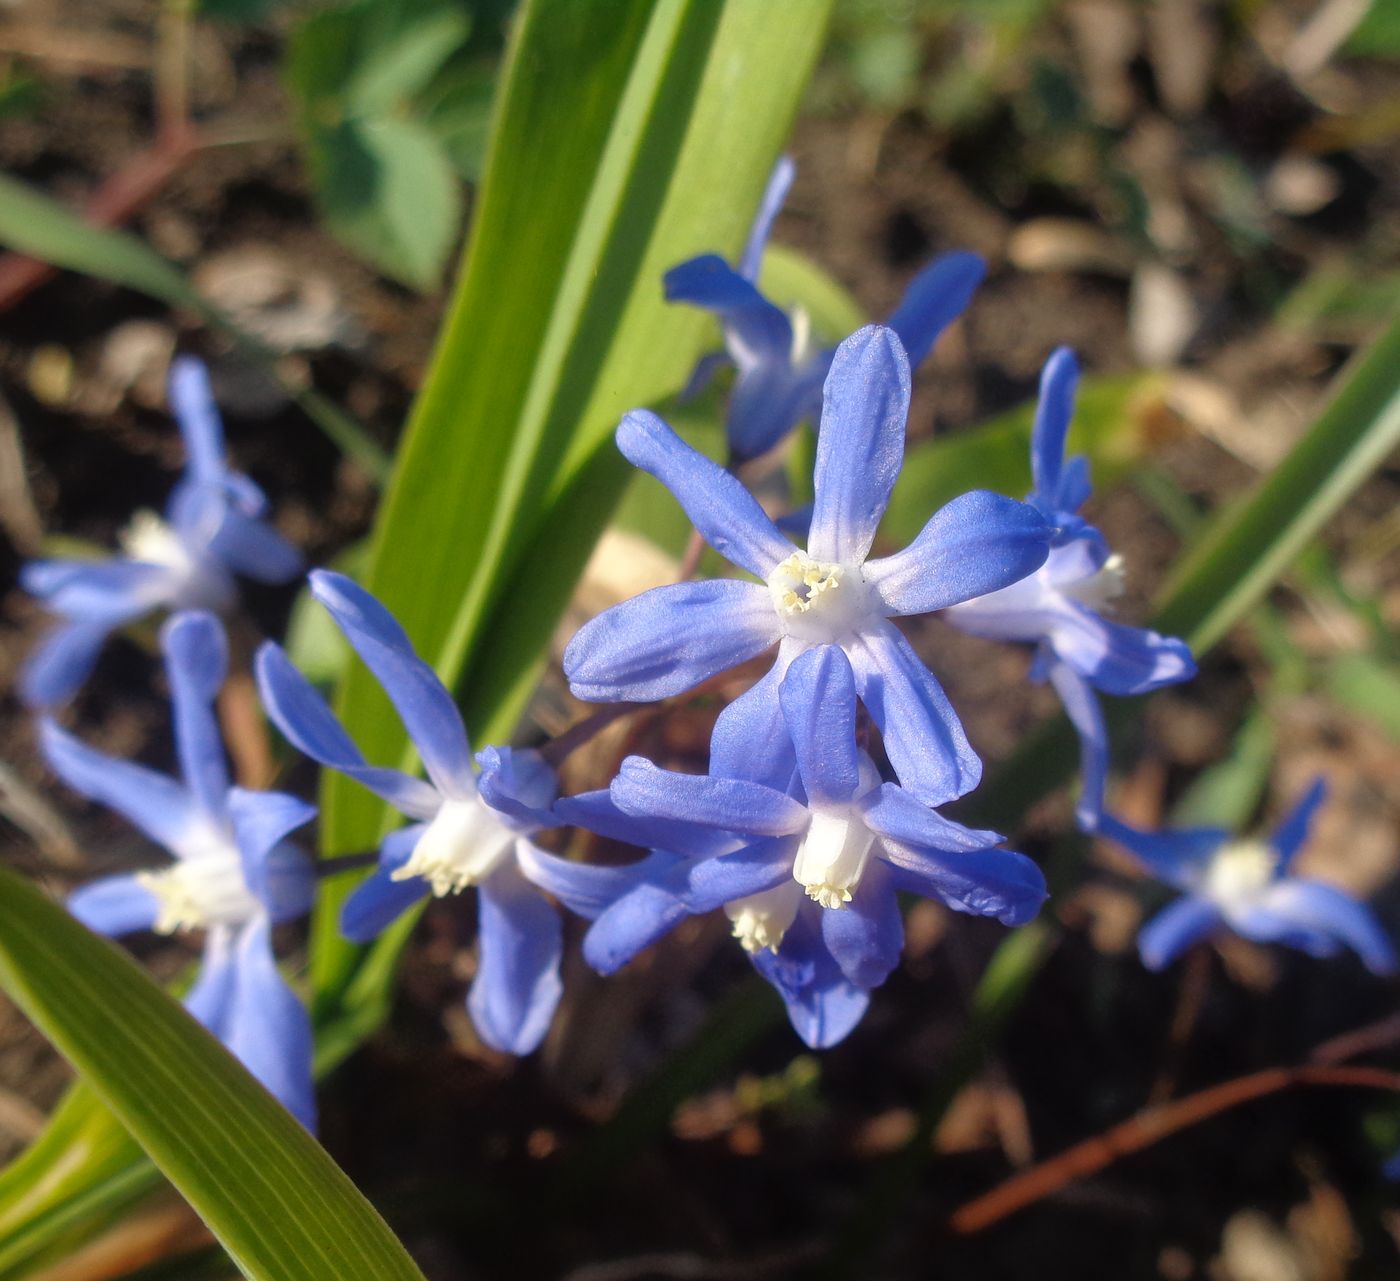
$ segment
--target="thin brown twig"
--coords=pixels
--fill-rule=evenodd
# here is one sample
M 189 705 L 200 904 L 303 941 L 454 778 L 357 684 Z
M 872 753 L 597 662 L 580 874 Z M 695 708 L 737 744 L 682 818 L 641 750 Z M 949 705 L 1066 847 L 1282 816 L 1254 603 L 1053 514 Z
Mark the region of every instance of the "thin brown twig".
M 950 1230 L 963 1236 L 979 1232 L 1076 1181 L 1098 1173 L 1117 1160 L 1148 1147 L 1174 1133 L 1228 1109 L 1286 1089 L 1304 1086 L 1335 1086 L 1400 1091 L 1400 1073 L 1371 1067 L 1303 1065 L 1268 1069 L 1213 1086 L 1163 1106 L 1147 1108 L 1127 1120 L 1006 1181 L 989 1192 L 962 1205 L 949 1219 Z

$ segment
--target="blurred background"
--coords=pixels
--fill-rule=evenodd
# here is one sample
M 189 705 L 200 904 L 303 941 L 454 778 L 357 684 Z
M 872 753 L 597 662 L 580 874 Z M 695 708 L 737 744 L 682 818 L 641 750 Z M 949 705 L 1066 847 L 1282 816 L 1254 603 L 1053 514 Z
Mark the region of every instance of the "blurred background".
M 815 1056 L 737 986 L 748 970 L 720 922 L 695 921 L 605 988 L 575 964 L 560 1020 L 540 1056 L 516 1064 L 477 1042 L 459 1002 L 471 968 L 471 919 L 451 899 L 430 909 L 407 955 L 392 1023 L 325 1084 L 324 1140 L 433 1277 L 786 1277 L 831 1264 L 857 1276 L 1302 1281 L 1400 1276 L 1400 1210 L 1378 1167 L 1400 1140 L 1400 1107 L 1365 1091 L 1282 1092 L 1202 1121 L 974 1236 L 949 1231 L 948 1214 L 1004 1177 L 1165 1099 L 1281 1062 L 1396 1013 L 1396 991 L 1348 959 L 1323 962 L 1230 940 L 1204 960 L 1151 976 L 1136 961 L 1135 929 L 1162 900 L 1119 855 L 1075 839 L 1066 792 L 1032 809 L 1018 845 L 1080 869 L 1048 906 L 1047 959 L 978 1072 L 954 1074 L 976 979 L 1002 933 L 921 902 L 909 918 L 909 956 L 847 1043 Z M 828 44 L 790 146 L 799 173 L 774 237 L 879 317 L 934 253 L 969 247 L 989 259 L 989 281 L 919 375 L 910 437 L 954 442 L 918 474 L 943 491 L 1002 486 L 1005 437 L 1055 345 L 1079 351 L 1099 489 L 1089 512 L 1129 563 L 1124 619 L 1140 621 L 1185 538 L 1286 454 L 1318 412 L 1333 374 L 1394 315 L 1400 293 L 1400 5 L 1394 1 L 838 0 Z M 319 564 L 352 554 L 374 516 L 374 487 L 288 396 L 320 391 L 391 448 L 428 359 L 470 212 L 512 5 L 506 0 L 367 0 L 328 6 L 250 0 L 10 0 L 0 6 L 0 168 L 103 226 L 124 226 L 176 267 L 190 294 L 178 307 L 117 283 L 123 263 L 58 274 L 15 256 L 0 258 L 0 835 L 7 857 L 58 889 L 143 860 L 139 837 L 46 779 L 11 683 L 44 619 L 13 583 L 19 563 L 44 548 L 110 543 L 135 506 L 161 506 L 182 460 L 163 405 L 166 368 L 177 346 L 209 358 L 235 459 L 272 494 L 282 528 Z M 1373 899 L 1389 926 L 1400 926 L 1400 466 L 1392 457 L 1192 683 L 1157 696 L 1125 744 L 1116 810 L 1142 825 L 1215 817 L 1244 828 L 1275 822 L 1319 771 L 1333 784 L 1303 867 Z M 1022 682 L 1027 658 L 924 623 L 915 634 L 989 762 L 1006 762 L 1055 702 Z M 161 764 L 170 752 L 150 633 L 108 649 L 76 708 L 86 739 Z M 19 1151 L 69 1077 L 43 1039 L 7 1006 L 0 1008 L 0 1150 Z M 142 1276 L 228 1276 L 178 1201 L 158 1198 L 100 1261 L 43 1274 L 56 1281 L 119 1275 L 193 1249 L 195 1258 Z M 622 749 L 700 769 L 717 702 L 606 735 L 570 763 L 572 788 L 598 786 Z M 579 594 L 588 611 L 634 589 L 647 497 L 639 494 Z M 556 732 L 579 714 L 556 673 L 537 698 L 525 736 Z M 281 634 L 295 593 L 257 588 L 248 599 L 263 631 Z M 262 346 L 255 360 L 205 323 L 211 305 Z M 178 975 L 189 953 L 168 942 L 144 945 L 158 973 Z M 0 223 L 26 214 L 1 190 Z

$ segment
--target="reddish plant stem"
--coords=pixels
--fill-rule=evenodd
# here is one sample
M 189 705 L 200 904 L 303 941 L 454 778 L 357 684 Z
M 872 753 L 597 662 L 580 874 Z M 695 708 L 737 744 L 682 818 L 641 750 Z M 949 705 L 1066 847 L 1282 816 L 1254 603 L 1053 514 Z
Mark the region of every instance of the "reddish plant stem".
M 566 757 L 589 741 L 613 722 L 651 705 L 638 702 L 621 702 L 603 707 L 559 734 L 540 748 L 540 755 L 552 766 L 557 767 Z
M 705 548 L 705 542 L 698 529 L 692 529 L 687 544 L 678 572 L 678 582 L 685 582 L 694 577 L 698 570 Z
M 1168 1045 L 1163 1064 L 1148 1096 L 1148 1106 L 1156 1106 L 1166 1103 L 1174 1093 L 1188 1046 L 1203 1007 L 1209 981 L 1213 952 L 1207 945 L 1198 945 L 1187 952 L 1177 1006 L 1170 1028 Z
M 83 207 L 83 218 L 94 226 L 111 227 L 123 224 L 153 199 L 199 148 L 201 140 L 198 132 L 191 124 L 164 130 L 151 147 L 135 156 L 121 169 L 102 182 Z M 41 260 L 15 253 L 0 254 L 0 312 L 13 306 L 56 274 L 59 269 Z
M 979 1232 L 1076 1181 L 1098 1173 L 1118 1159 L 1141 1150 L 1178 1131 L 1228 1109 L 1286 1089 L 1304 1086 L 1338 1086 L 1400 1091 L 1400 1073 L 1364 1066 L 1304 1066 L 1271 1068 L 1217 1085 L 1163 1106 L 1149 1107 L 1123 1122 L 1012 1178 L 956 1210 L 948 1222 L 952 1231 L 964 1235 Z

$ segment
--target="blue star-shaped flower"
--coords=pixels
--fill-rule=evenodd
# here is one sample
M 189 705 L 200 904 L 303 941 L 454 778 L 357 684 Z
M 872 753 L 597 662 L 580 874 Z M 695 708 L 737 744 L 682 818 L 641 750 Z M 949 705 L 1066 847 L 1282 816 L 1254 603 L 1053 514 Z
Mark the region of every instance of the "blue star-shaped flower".
M 259 649 L 255 665 L 264 706 L 283 735 L 305 755 L 358 781 L 415 821 L 384 839 L 378 868 L 346 901 L 341 924 L 347 938 L 368 942 L 419 899 L 478 888 L 480 961 L 467 1006 L 482 1039 L 501 1051 L 525 1055 L 537 1047 L 547 1030 L 561 994 L 562 929 L 558 914 L 528 880 L 532 832 L 558 823 L 548 810 L 558 791 L 553 772 L 537 753 L 490 747 L 472 755 L 460 712 L 433 670 L 419 658 L 399 624 L 373 596 L 342 575 L 319 570 L 310 575 L 311 588 L 389 695 L 422 759 L 431 782 L 367 763 L 323 700 L 277 645 L 269 641 Z
M 101 878 L 70 895 L 69 910 L 92 929 L 113 937 L 149 928 L 162 933 L 199 929 L 206 938 L 201 975 L 185 997 L 185 1005 L 308 1129 L 315 1126 L 311 1028 L 305 1008 L 278 973 L 270 942 L 271 925 L 302 916 L 311 906 L 315 884 L 312 862 L 284 837 L 314 816 L 314 808 L 291 796 L 231 787 L 212 705 L 227 673 L 226 641 L 217 619 L 205 612 L 181 612 L 165 623 L 161 637 L 172 695 L 175 741 L 182 772 L 181 781 L 89 748 L 47 718 L 40 722 L 40 742 L 49 765 L 73 789 L 118 811 L 176 858 L 172 868 Z
M 856 744 L 856 678 L 842 649 L 824 644 L 795 658 L 781 689 L 781 704 L 796 759 L 796 775 L 785 789 L 751 780 L 748 746 L 721 727 L 717 732 L 708 776 L 683 775 L 663 770 L 638 757 L 627 758 L 609 792 L 616 817 L 581 812 L 577 799 L 555 807 L 571 821 L 654 847 L 648 859 L 630 869 L 581 867 L 545 857 L 539 879 L 576 910 L 595 919 L 585 939 L 585 957 L 601 972 L 609 974 L 687 915 L 723 908 L 756 967 L 784 995 L 795 1030 L 814 1048 L 833 1044 L 849 1032 L 865 1009 L 869 993 L 897 965 L 904 938 L 897 893 L 902 889 L 934 898 L 955 910 L 1019 925 L 1034 916 L 1045 896 L 1045 882 L 1037 866 L 1020 854 L 996 848 L 1003 838 L 992 832 L 970 830 L 945 819 L 895 784 L 881 783 L 874 765 Z
M 103 561 L 56 557 L 27 563 L 21 571 L 20 584 L 62 619 L 25 663 L 18 683 L 22 699 L 31 707 L 51 708 L 68 701 L 86 679 L 109 632 L 158 609 L 196 608 L 224 612 L 235 602 L 234 573 L 265 583 L 285 583 L 301 572 L 301 555 L 264 520 L 268 504 L 263 492 L 246 476 L 227 469 L 222 430 L 204 365 L 186 356 L 172 362 L 169 399 L 187 447 L 187 471 L 172 494 L 164 519 L 149 511 L 138 512 L 121 537 L 124 555 Z
M 887 753 L 904 787 L 928 804 L 941 804 L 975 787 L 982 769 L 943 690 L 890 619 L 943 609 L 1016 582 L 1042 565 L 1052 529 L 1034 507 L 982 490 L 962 495 L 934 514 L 910 547 L 890 557 L 866 560 L 902 462 L 910 388 L 909 366 L 898 337 L 891 329 L 870 325 L 840 345 L 828 377 L 814 473 L 815 502 L 806 551 L 797 550 L 736 478 L 686 445 L 654 413 L 631 412 L 617 430 L 618 447 L 630 461 L 664 481 L 708 543 L 760 582 L 717 579 L 662 586 L 604 612 L 578 631 L 563 656 L 565 671 L 575 696 L 595 701 L 650 700 L 677 694 L 777 644 L 777 660 L 769 675 L 724 711 L 724 719 L 742 724 L 751 752 L 780 762 L 792 756 L 778 701 L 778 687 L 793 659 L 812 646 L 839 644 L 855 671 L 860 696 L 881 730 Z
M 1292 874 L 1292 863 L 1307 837 L 1314 813 L 1325 797 L 1325 782 L 1318 778 L 1268 840 L 1238 840 L 1221 828 L 1192 828 L 1151 833 L 1140 831 L 1105 813 L 1098 831 L 1129 850 L 1150 874 L 1184 893 L 1144 927 L 1138 938 L 1143 963 L 1153 971 L 1165 967 L 1191 945 L 1225 928 L 1259 943 L 1278 943 L 1324 958 L 1350 947 L 1375 974 L 1390 974 L 1396 970 L 1395 948 L 1368 907 L 1337 887 Z
M 1064 456 L 1079 369 L 1073 353 L 1063 348 L 1052 353 L 1043 372 L 1031 446 L 1034 487 L 1027 500 L 1058 528 L 1048 557 L 1035 573 L 999 590 L 952 606 L 942 616 L 965 632 L 994 639 L 1032 643 L 1037 647 L 1031 677 L 1052 682 L 1081 739 L 1082 791 L 1078 812 L 1080 824 L 1092 830 L 1102 809 L 1108 761 L 1107 735 L 1094 689 L 1117 695 L 1139 694 L 1193 677 L 1196 668 L 1188 647 L 1180 640 L 1107 620 L 1102 613 L 1123 590 L 1122 558 L 1111 553 L 1101 533 L 1077 514 L 1091 492 L 1086 458 Z
M 781 156 L 771 176 L 739 264 L 733 268 L 718 255 L 706 254 L 687 261 L 665 273 L 665 298 L 697 306 L 718 316 L 723 330 L 726 350 L 703 357 L 683 394 L 695 395 L 721 364 L 732 363 L 737 371 L 726 427 L 732 462 L 741 462 L 764 453 L 806 417 L 815 419 L 821 408 L 822 387 L 837 349 L 814 344 L 806 315 L 800 309 L 790 316 L 762 295 L 757 286 L 760 264 L 772 225 L 796 172 L 790 158 Z M 899 336 L 912 366 L 921 363 L 942 331 L 963 312 L 985 273 L 985 263 L 975 254 L 953 251 L 940 257 L 914 277 L 896 311 L 885 322 Z

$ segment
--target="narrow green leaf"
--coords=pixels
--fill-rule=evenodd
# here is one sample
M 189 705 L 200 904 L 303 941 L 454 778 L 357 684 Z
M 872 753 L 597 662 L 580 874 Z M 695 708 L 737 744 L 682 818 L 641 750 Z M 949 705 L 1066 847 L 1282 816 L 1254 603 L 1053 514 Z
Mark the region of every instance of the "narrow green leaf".
M 760 273 L 760 287 L 765 295 L 785 310 L 799 308 L 806 313 L 818 337 L 829 344 L 838 343 L 868 322 L 868 317 L 847 290 L 824 269 L 804 254 L 780 244 L 771 244 L 765 251 Z
M 12 178 L 0 174 L 0 245 L 60 267 L 140 291 L 173 307 L 188 307 L 235 340 L 244 352 L 264 365 L 281 384 L 286 392 L 346 455 L 355 458 L 374 481 L 386 480 L 390 464 L 386 454 L 354 419 L 318 393 L 304 390 L 282 378 L 274 354 L 198 294 L 179 271 L 130 233 L 91 225 L 73 211 Z
M 1393 738 L 1400 742 L 1400 669 L 1372 655 L 1357 653 L 1339 656 L 1329 664 L 1326 674 L 1326 687 L 1334 699 L 1349 710 L 1375 723 Z
M 1262 800 L 1275 759 L 1276 728 L 1264 707 L 1254 706 L 1235 736 L 1229 755 L 1196 776 L 1172 810 L 1171 821 L 1174 826 L 1218 826 L 1239 832 L 1246 827 Z
M 422 1276 L 379 1216 L 320 1147 L 180 1005 L 158 987 L 125 952 L 88 931 L 19 875 L 0 869 L 0 986 L 67 1058 L 209 1226 L 244 1275 L 257 1281 L 391 1281 L 420 1281 Z
M 1171 576 L 1155 623 L 1162 630 L 1186 636 L 1198 652 L 1212 645 L 1263 596 L 1331 516 L 1400 443 L 1400 321 L 1395 321 L 1372 347 L 1348 366 L 1330 403 L 1284 461 L 1237 504 L 1220 515 Z

